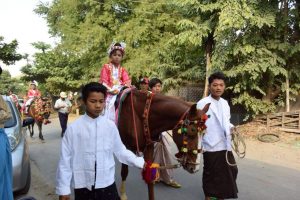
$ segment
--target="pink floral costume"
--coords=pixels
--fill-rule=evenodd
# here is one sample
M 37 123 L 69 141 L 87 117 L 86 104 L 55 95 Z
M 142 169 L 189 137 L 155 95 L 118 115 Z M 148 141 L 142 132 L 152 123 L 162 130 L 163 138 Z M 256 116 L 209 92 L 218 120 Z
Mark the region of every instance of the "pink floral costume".
M 130 86 L 131 84 L 131 80 L 129 77 L 128 73 L 125 68 L 119 65 L 120 66 L 115 66 L 111 63 L 107 64 L 104 64 L 101 70 L 99 82 L 103 84 L 107 88 L 109 92 L 117 91 L 115 95 L 108 93 L 108 95 L 106 101 L 106 106 L 105 115 L 110 119 L 115 122 L 115 109 L 114 105 L 116 98 L 117 95 L 123 86 Z

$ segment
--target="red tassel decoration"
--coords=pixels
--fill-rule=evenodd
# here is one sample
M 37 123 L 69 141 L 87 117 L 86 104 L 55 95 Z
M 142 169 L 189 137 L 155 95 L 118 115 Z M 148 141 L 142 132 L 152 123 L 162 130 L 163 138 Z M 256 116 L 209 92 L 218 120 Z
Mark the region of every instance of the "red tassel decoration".
M 149 162 L 151 161 L 146 161 L 146 166 L 142 171 L 142 176 L 144 181 L 148 184 L 149 184 L 159 179 L 159 173 L 158 171 L 159 165 L 155 163 Z

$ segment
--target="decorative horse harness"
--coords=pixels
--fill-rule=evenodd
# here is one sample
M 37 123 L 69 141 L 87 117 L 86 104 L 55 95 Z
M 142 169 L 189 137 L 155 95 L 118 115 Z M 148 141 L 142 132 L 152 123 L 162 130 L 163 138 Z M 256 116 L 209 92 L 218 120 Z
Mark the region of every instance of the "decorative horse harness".
M 178 129 L 178 134 L 182 134 L 183 135 L 183 139 L 182 143 L 183 145 L 179 152 L 176 155 L 176 157 L 181 155 L 182 156 L 186 157 L 188 156 L 186 155 L 191 153 L 197 155 L 197 154 L 202 152 L 202 149 L 188 149 L 188 137 L 195 137 L 198 133 L 201 137 L 204 135 L 204 131 L 206 128 L 205 121 L 209 118 L 206 114 L 202 115 L 200 120 L 189 120 L 188 118 L 188 114 L 190 110 L 190 107 L 182 116 L 178 122 L 173 129 L 173 130 Z M 156 94 L 148 92 L 146 101 L 143 113 L 143 123 L 144 135 L 146 139 L 146 146 L 150 145 L 151 144 L 155 142 L 151 139 L 150 129 L 149 126 L 149 115 L 151 104 L 153 97 Z M 138 135 L 137 134 L 135 118 L 133 103 L 133 92 L 131 89 L 131 102 L 133 118 L 134 127 L 136 143 L 137 147 L 137 152 L 139 153 Z
M 189 154 L 191 154 L 196 155 L 203 152 L 201 147 L 199 150 L 198 148 L 194 149 L 189 149 L 188 146 L 188 138 L 192 138 L 197 136 L 197 135 L 201 137 L 202 138 L 204 134 L 204 130 L 207 128 L 205 124 L 206 120 L 210 117 L 209 116 L 205 114 L 201 116 L 201 119 L 197 120 L 192 120 L 188 119 L 188 114 L 190 110 L 190 107 L 182 116 L 177 125 L 172 129 L 177 131 L 178 134 L 182 135 L 182 146 L 179 152 L 175 155 L 177 159 L 182 161 L 185 165 L 186 163 L 193 164 L 197 164 L 195 163 L 190 163 L 186 161 L 188 153 Z

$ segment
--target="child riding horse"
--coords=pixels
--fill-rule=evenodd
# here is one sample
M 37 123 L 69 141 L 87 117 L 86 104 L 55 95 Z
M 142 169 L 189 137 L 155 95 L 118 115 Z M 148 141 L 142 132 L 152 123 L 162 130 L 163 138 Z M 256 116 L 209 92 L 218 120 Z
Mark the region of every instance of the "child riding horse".
M 49 98 L 44 98 L 38 97 L 40 98 L 36 98 L 33 103 L 29 106 L 29 110 L 28 115 L 33 118 L 38 127 L 39 131 L 39 137 L 41 140 L 45 140 L 44 139 L 42 132 L 42 126 L 44 121 L 46 124 L 50 122 L 48 119 L 50 115 L 51 109 L 51 100 L 47 99 Z M 34 123 L 33 123 L 30 131 L 30 127 L 29 126 L 30 136 L 32 137 L 34 133 Z

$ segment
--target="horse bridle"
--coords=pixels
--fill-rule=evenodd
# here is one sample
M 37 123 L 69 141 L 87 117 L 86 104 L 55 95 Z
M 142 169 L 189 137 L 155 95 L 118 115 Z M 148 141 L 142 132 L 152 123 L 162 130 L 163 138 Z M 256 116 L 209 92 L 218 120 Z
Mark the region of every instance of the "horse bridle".
M 190 107 L 182 116 L 176 125 L 173 129 L 174 130 L 178 129 L 177 133 L 182 136 L 182 146 L 178 153 L 176 154 L 177 159 L 181 161 L 183 164 L 198 164 L 196 163 L 187 162 L 187 155 L 190 154 L 196 155 L 200 153 L 202 153 L 202 149 L 197 149 L 199 148 L 193 149 L 189 149 L 188 146 L 188 137 L 194 137 L 198 135 L 202 136 L 204 135 L 204 131 L 206 128 L 205 122 L 209 116 L 205 115 L 201 116 L 201 119 L 197 120 L 192 120 L 188 119 L 188 114 L 190 110 Z M 178 158 L 180 156 L 178 155 L 183 155 L 182 157 Z M 195 125 L 192 127 L 190 126 Z

